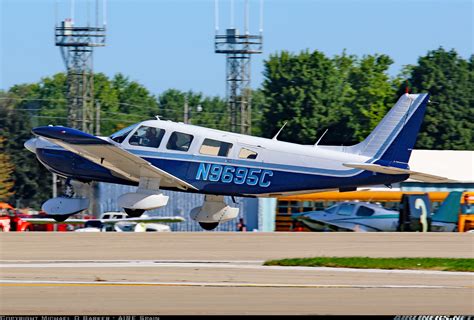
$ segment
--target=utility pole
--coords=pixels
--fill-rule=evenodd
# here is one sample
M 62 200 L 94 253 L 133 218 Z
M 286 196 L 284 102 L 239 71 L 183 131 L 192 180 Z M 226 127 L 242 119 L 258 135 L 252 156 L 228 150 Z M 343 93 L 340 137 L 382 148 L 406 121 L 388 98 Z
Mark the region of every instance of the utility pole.
M 188 124 L 189 122 L 189 108 L 187 95 L 185 93 L 184 98 L 184 118 L 183 120 L 184 124 Z
M 101 134 L 100 131 L 101 130 L 100 125 L 100 119 L 101 105 L 99 100 L 96 100 L 96 108 L 95 125 L 95 135 L 99 136 Z

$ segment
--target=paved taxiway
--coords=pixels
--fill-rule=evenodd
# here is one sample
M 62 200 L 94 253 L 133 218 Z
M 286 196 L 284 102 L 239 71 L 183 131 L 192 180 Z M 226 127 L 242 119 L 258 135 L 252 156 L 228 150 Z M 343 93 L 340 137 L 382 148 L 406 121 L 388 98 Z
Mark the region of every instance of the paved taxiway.
M 321 256 L 403 256 L 474 257 L 474 234 L 408 233 L 400 234 L 308 233 L 157 233 L 135 234 L 104 233 L 90 234 L 60 233 L 20 233 L 0 234 L 0 314 L 75 314 L 79 313 L 104 314 L 354 314 L 474 314 L 474 273 L 427 271 L 402 271 L 313 268 L 263 267 L 262 262 L 267 259 L 290 257 Z

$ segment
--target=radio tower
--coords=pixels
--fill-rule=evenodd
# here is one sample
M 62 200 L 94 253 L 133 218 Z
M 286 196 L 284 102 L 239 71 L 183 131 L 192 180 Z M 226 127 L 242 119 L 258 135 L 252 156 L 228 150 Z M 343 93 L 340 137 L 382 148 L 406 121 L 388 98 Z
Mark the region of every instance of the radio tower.
M 59 27 L 56 23 L 55 30 L 55 45 L 60 48 L 61 54 L 67 70 L 67 106 L 68 110 L 67 125 L 74 128 L 80 129 L 85 132 L 94 133 L 94 122 L 96 134 L 100 134 L 100 127 L 98 118 L 100 113 L 95 110 L 94 99 L 93 60 L 93 51 L 95 47 L 105 47 L 106 16 L 106 0 L 95 0 L 95 13 L 95 22 L 92 27 L 89 18 L 91 10 L 90 7 L 94 0 L 88 0 L 82 3 L 87 5 L 87 23 L 83 26 L 79 26 L 75 25 L 74 16 L 74 0 L 71 0 L 70 17 L 61 21 Z M 99 24 L 100 1 L 102 5 L 102 20 Z
M 239 34 L 239 30 L 234 27 L 234 1 L 232 0 L 230 4 L 231 18 L 231 27 L 227 29 L 225 34 L 219 34 L 219 15 L 218 0 L 215 0 L 215 53 L 226 54 L 226 96 L 230 118 L 230 125 L 231 131 L 246 134 L 251 134 L 251 90 L 250 86 L 251 80 L 251 55 L 262 53 L 263 37 L 262 17 L 263 11 L 263 0 L 260 1 L 260 26 L 259 35 L 253 35 L 249 34 L 249 1 L 245 0 L 244 25 L 244 34 Z

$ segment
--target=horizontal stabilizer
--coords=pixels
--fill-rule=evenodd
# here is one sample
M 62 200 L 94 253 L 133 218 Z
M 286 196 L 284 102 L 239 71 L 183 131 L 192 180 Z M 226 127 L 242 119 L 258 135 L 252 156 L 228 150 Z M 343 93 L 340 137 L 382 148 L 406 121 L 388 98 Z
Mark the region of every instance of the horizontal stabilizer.
M 406 174 L 410 175 L 410 178 L 416 180 L 424 182 L 434 183 L 451 182 L 455 181 L 444 177 L 423 173 L 395 167 L 383 166 L 377 164 L 361 163 L 344 163 L 343 165 L 347 167 L 365 170 L 379 173 L 395 175 L 401 175 Z

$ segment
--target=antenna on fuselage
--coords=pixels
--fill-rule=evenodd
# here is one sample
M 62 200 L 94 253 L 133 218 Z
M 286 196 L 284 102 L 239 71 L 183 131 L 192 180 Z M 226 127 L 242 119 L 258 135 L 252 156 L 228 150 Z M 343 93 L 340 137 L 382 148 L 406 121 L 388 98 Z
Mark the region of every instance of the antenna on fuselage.
M 325 131 L 314 145 L 315 146 L 317 146 L 322 139 L 328 131 L 328 129 L 325 130 Z
M 156 120 L 161 120 L 159 116 L 160 115 L 155 115 Z
M 277 138 L 278 136 L 286 125 L 288 121 L 285 121 L 281 128 L 279 130 L 272 139 L 273 140 L 277 140 Z

